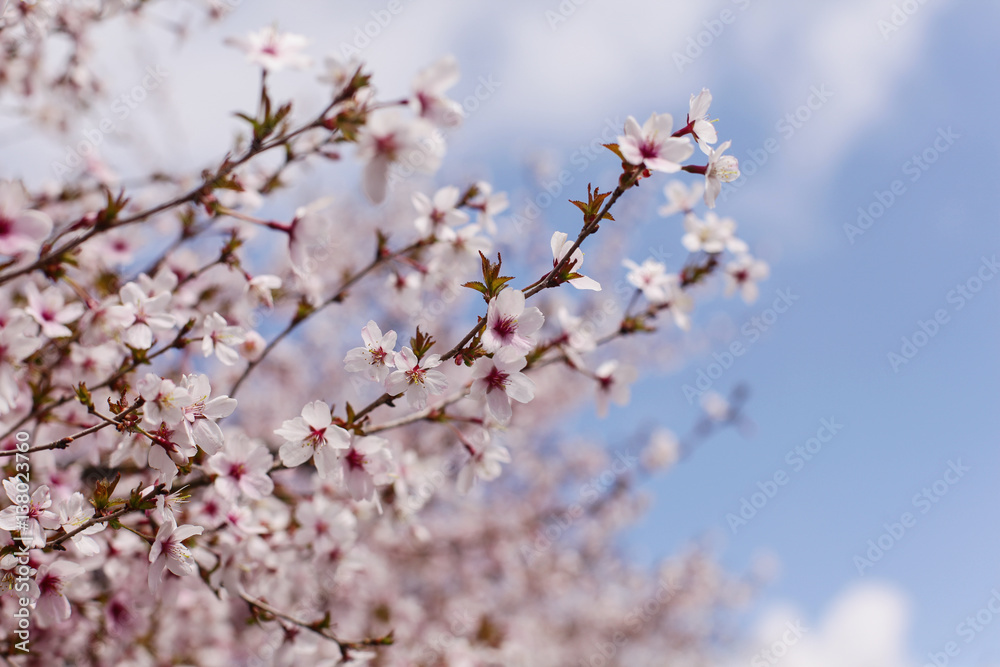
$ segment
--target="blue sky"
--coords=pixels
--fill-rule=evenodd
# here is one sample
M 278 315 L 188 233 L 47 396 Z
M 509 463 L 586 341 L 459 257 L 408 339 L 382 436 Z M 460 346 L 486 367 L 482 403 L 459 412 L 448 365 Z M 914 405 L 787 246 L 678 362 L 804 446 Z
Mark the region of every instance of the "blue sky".
M 509 2 L 501 8 L 430 0 L 402 1 L 402 10 L 363 51 L 387 95 L 406 93 L 415 68 L 454 52 L 464 71 L 455 97 L 471 95 L 481 75 L 501 84 L 453 137 L 439 183 L 471 173 L 491 178 L 519 210 L 536 191 L 525 176 L 525 160 L 569 169 L 575 148 L 599 136 L 609 121 L 667 111 L 682 115 L 689 95 L 709 86 L 721 138 L 730 140 L 745 169 L 766 145 L 778 149 L 719 206 L 773 270 L 756 304 L 716 300 L 699 313 L 690 340 L 673 338 L 689 352 L 671 375 L 646 376 L 633 388 L 634 403 L 598 426 L 611 437 L 624 435 L 622 423 L 669 426 L 681 434 L 698 417 L 681 391 L 734 340 L 748 341 L 741 327 L 767 310 L 782 289 L 800 297 L 713 385 L 721 392 L 745 382 L 753 392 L 746 409 L 756 426 L 750 439 L 730 431 L 715 436 L 681 465 L 645 485 L 654 498 L 649 515 L 623 542 L 641 563 L 669 553 L 693 539 L 710 538 L 725 565 L 746 570 L 757 554 L 772 553 L 782 565 L 756 606 L 761 643 L 773 642 L 772 614 L 803 619 L 812 630 L 781 662 L 791 667 L 839 664 L 916 667 L 951 640 L 961 649 L 949 665 L 1000 665 L 1000 617 L 966 643 L 955 627 L 1000 591 L 997 454 L 1000 278 L 982 261 L 1000 255 L 995 130 L 998 5 L 928 0 L 923 3 L 859 0 L 830 4 L 746 0 L 691 3 L 586 1 L 554 20 L 560 2 Z M 184 47 L 125 35 L 121 52 L 108 56 L 109 69 L 126 53 L 138 63 L 168 62 L 167 117 L 149 109 L 126 122 L 125 132 L 170 127 L 149 140 L 148 167 L 163 162 L 193 168 L 226 149 L 232 135 L 231 100 L 247 99 L 257 76 L 218 40 L 272 23 L 274 7 L 248 6 Z M 317 57 L 336 52 L 386 3 L 293 3 L 281 8 L 280 28 L 309 35 Z M 676 245 L 680 221 L 655 217 L 662 181 L 637 199 L 635 259 L 667 240 Z M 779 470 L 789 479 L 748 524 L 733 534 L 725 517 Z M 915 521 L 884 556 L 860 577 L 854 559 L 907 511 Z M 844 425 L 800 471 L 786 461 L 786 453 L 815 436 L 824 418 Z M 969 468 L 924 515 L 912 499 L 959 461 Z M 887 357 L 937 315 L 943 322 L 912 359 L 894 370 Z M 18 144 L 18 160 L 43 175 L 59 148 L 33 138 Z M 290 73 L 275 83 L 280 90 L 319 103 L 311 75 Z M 857 223 L 859 207 L 877 212 L 898 180 L 893 202 L 852 242 L 844 226 Z M 614 160 L 590 165 L 573 186 L 614 173 Z M 570 208 L 546 211 L 547 225 L 567 228 L 574 216 Z M 989 274 L 972 299 L 955 290 Z M 925 154 L 935 162 L 916 172 L 912 156 Z M 799 112 L 796 128 L 782 119 Z

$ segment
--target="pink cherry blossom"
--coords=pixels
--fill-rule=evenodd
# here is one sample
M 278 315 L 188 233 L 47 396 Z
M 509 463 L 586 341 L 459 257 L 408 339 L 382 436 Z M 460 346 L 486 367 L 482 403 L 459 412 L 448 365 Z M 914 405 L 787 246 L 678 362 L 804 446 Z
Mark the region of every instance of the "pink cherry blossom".
M 395 362 L 393 349 L 396 343 L 397 335 L 395 331 L 388 331 L 383 335 L 377 324 L 370 320 L 362 330 L 362 336 L 365 346 L 354 348 L 347 353 L 344 360 L 346 370 L 353 373 L 359 372 L 365 374 L 372 380 L 379 382 L 384 382 Z
M 444 152 L 443 141 L 429 122 L 421 118 L 406 120 L 392 110 L 374 114 L 368 118 L 368 122 L 358 141 L 357 158 L 366 163 L 363 173 L 363 186 L 365 194 L 374 203 L 381 203 L 386 197 L 390 178 L 389 169 L 395 163 L 403 163 L 410 170 L 416 170 L 425 173 L 433 173 L 439 165 Z
M 534 397 L 535 383 L 524 374 L 520 372 L 526 364 L 524 356 L 510 359 L 481 357 L 474 363 L 472 375 L 473 380 L 470 391 L 470 396 L 484 401 L 489 412 L 498 423 L 505 424 L 510 420 L 512 414 L 511 403 L 512 399 L 522 403 L 529 403 Z
M 17 496 L 22 495 L 18 490 L 13 478 L 9 477 L 3 480 L 3 485 L 9 499 L 13 504 L 0 512 L 0 529 L 19 533 L 21 542 L 29 548 L 40 548 L 46 545 L 45 529 L 57 529 L 60 525 L 58 516 L 48 509 L 52 504 L 48 485 L 41 485 L 32 493 L 28 502 L 28 512 L 24 514 L 18 512 Z
M 387 448 L 388 440 L 375 436 L 353 438 L 351 444 L 341 457 L 343 481 L 354 500 L 371 500 L 375 498 L 377 486 L 391 482 L 389 475 L 393 470 L 391 451 Z
M 348 447 L 350 442 L 350 435 L 345 429 L 333 424 L 329 405 L 322 401 L 317 400 L 307 404 L 303 408 L 300 416 L 284 422 L 274 433 L 285 440 L 279 451 L 282 463 L 287 467 L 297 467 L 312 458 L 320 477 L 325 478 L 334 471 L 340 452 Z
M 77 563 L 66 560 L 58 560 L 52 563 L 40 566 L 35 578 L 40 594 L 36 602 L 35 611 L 40 628 L 47 628 L 67 620 L 71 615 L 71 605 L 65 594 L 65 590 L 73 579 L 85 573 L 84 568 Z
M 449 385 L 443 373 L 433 369 L 441 364 L 440 355 L 432 354 L 418 360 L 411 348 L 403 347 L 400 351 L 395 353 L 394 360 L 396 371 L 389 374 L 385 382 L 386 392 L 393 395 L 405 393 L 408 402 L 411 407 L 418 409 L 426 407 L 429 394 L 439 394 L 445 391 Z
M 717 135 L 714 125 L 707 118 L 710 105 L 712 101 L 712 96 L 706 87 L 697 95 L 691 94 L 689 112 L 686 120 L 690 126 L 695 137 L 699 144 L 714 144 L 717 140 Z
M 56 286 L 50 287 L 41 293 L 33 283 L 29 283 L 25 290 L 28 303 L 24 311 L 35 319 L 41 327 L 43 335 L 52 338 L 62 338 L 72 336 L 72 331 L 66 325 L 79 319 L 84 312 L 84 304 L 77 302 L 66 304 L 62 293 Z
M 609 360 L 600 365 L 595 372 L 595 376 L 598 381 L 597 400 L 597 413 L 601 418 L 608 415 L 609 401 L 619 405 L 627 405 L 630 399 L 630 384 L 635 381 L 638 376 L 637 370 L 632 366 L 620 364 L 617 360 Z
M 412 200 L 414 207 L 418 213 L 418 217 L 415 221 L 416 230 L 422 235 L 429 235 L 436 232 L 437 228 L 444 225 L 451 227 L 459 226 L 469 221 L 469 214 L 456 208 L 460 198 L 461 194 L 458 188 L 454 186 L 448 186 L 437 191 L 432 200 L 421 192 L 413 193 Z
M 432 64 L 419 72 L 413 82 L 413 103 L 418 115 L 438 125 L 446 127 L 455 127 L 461 124 L 464 113 L 462 105 L 444 96 L 445 91 L 454 86 L 459 81 L 459 67 L 456 59 L 449 55 Z
M 559 264 L 569 251 L 573 244 L 565 233 L 556 231 L 551 238 L 550 243 L 553 256 L 553 268 Z M 601 286 L 597 281 L 584 275 L 569 279 L 568 283 L 577 289 L 596 291 L 601 291 Z M 571 255 L 571 273 L 580 273 L 584 258 L 584 253 L 580 248 L 576 248 Z
M 224 364 L 228 366 L 235 364 L 239 358 L 239 354 L 236 349 L 244 340 L 246 333 L 242 327 L 229 325 L 219 313 L 215 312 L 205 318 L 203 325 L 202 354 L 207 357 L 213 354 Z
M 48 215 L 40 211 L 27 209 L 28 199 L 23 188 L 20 184 L 2 180 L 0 184 L 0 255 L 14 256 L 23 253 L 35 252 L 52 231 L 53 224 Z
M 705 171 L 705 190 L 704 199 L 706 204 L 711 208 L 715 208 L 715 201 L 721 191 L 722 183 L 730 182 L 738 179 L 740 175 L 738 159 L 730 155 L 723 155 L 730 146 L 732 141 L 725 141 L 716 148 L 701 145 L 702 150 L 710 159 Z
M 273 458 L 266 447 L 250 438 L 230 438 L 224 450 L 210 457 L 207 466 L 218 475 L 214 482 L 215 487 L 223 497 L 231 501 L 237 501 L 241 495 L 249 499 L 258 500 L 270 495 L 275 485 L 268 474 L 273 463 Z
M 745 303 L 750 304 L 755 302 L 759 294 L 759 289 L 756 283 L 767 278 L 769 274 L 769 267 L 766 262 L 756 259 L 746 253 L 737 256 L 735 260 L 727 264 L 725 273 L 726 277 L 726 295 L 731 296 L 738 288 Z
M 625 160 L 634 165 L 643 165 L 650 170 L 668 173 L 674 173 L 680 170 L 680 163 L 692 155 L 694 148 L 688 137 L 672 137 L 673 121 L 671 114 L 659 114 L 653 113 L 641 128 L 632 115 L 626 119 L 624 129 L 625 135 L 618 138 L 619 148 Z
M 299 69 L 306 69 L 311 63 L 311 59 L 302 52 L 309 42 L 304 36 L 288 33 L 279 33 L 275 27 L 264 27 L 258 31 L 252 32 L 241 38 L 230 38 L 228 42 L 246 52 L 248 62 L 262 66 L 265 70 L 278 71 L 286 68 Z
M 482 343 L 485 351 L 495 353 L 500 352 L 512 356 L 524 356 L 535 346 L 533 335 L 541 328 L 545 318 L 537 307 L 525 307 L 525 297 L 522 291 L 508 288 L 503 290 L 496 296 L 492 298 L 488 306 L 486 324 L 482 337 Z
M 172 517 L 159 527 L 149 554 L 150 567 L 148 577 L 148 584 L 151 591 L 156 595 L 162 583 L 165 571 L 168 570 L 178 576 L 191 576 L 198 570 L 190 549 L 182 543 L 193 536 L 203 534 L 204 528 L 199 526 L 187 525 L 177 526 Z

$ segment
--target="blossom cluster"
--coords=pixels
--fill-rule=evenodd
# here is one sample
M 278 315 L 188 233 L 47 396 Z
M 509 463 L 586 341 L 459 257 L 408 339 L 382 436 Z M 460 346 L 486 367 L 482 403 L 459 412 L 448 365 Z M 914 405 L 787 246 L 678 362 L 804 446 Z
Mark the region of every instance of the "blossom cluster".
M 618 464 L 599 443 L 564 441 L 558 420 L 585 405 L 604 418 L 629 401 L 638 363 L 622 339 L 653 333 L 664 310 L 680 330 L 691 329 L 695 288 L 723 272 L 727 290 L 753 302 L 768 265 L 752 256 L 731 219 L 693 212 L 699 198 L 712 210 L 722 184 L 739 176 L 738 164 L 708 118 L 710 91 L 692 94 L 685 123 L 675 130 L 671 114 L 654 114 L 641 126 L 631 115 L 607 155 L 622 171 L 611 192 L 588 188 L 579 232 L 545 234 L 541 262 L 502 241 L 509 196 L 485 180 L 431 187 L 463 108 L 448 94 L 459 81 L 459 63 L 450 55 L 418 71 L 405 97 L 381 99 L 363 63 L 327 59 L 317 79 L 327 98 L 320 111 L 300 116 L 297 101 L 274 102 L 269 80 L 285 70 L 313 68 L 306 38 L 270 27 L 226 41 L 262 72 L 259 110 L 237 114 L 245 136 L 197 179 L 157 176 L 117 190 L 108 187 L 111 171 L 92 165 L 78 178 L 41 187 L 18 181 L 0 181 L 0 455 L 9 475 L 16 470 L 15 433 L 31 431 L 31 485 L 26 516 L 15 484 L 3 482 L 11 504 L 0 511 L 0 612 L 6 615 L 25 597 L 38 625 L 31 652 L 50 665 L 257 664 L 511 665 L 578 664 L 593 654 L 593 637 L 623 633 L 623 665 L 689 657 L 708 644 L 715 614 L 744 597 L 745 587 L 698 550 L 663 560 L 654 579 L 636 572 L 606 547 L 623 522 L 640 514 L 641 502 L 626 490 L 640 471 Z M 667 183 L 663 216 L 685 215 L 676 233 L 689 258 L 672 272 L 660 260 L 623 261 L 633 298 L 600 332 L 585 304 L 622 270 L 595 247 L 585 275 L 583 245 L 593 235 L 619 234 L 611 207 L 656 172 L 694 174 L 697 183 Z M 338 191 L 263 218 L 264 203 L 308 174 L 344 162 L 357 167 L 363 200 Z M 637 446 L 646 473 L 668 469 L 681 458 L 681 442 L 670 431 L 660 430 Z M 86 25 L 105 17 L 81 11 L 67 29 L 83 44 Z M 565 508 L 567 488 L 595 490 L 573 513 Z M 28 55 L 47 43 L 35 30 L 19 48 Z M 733 422 L 732 410 L 714 407 L 715 422 Z M 20 567 L 31 573 L 30 586 L 17 588 Z M 686 164 L 699 148 L 705 164 Z

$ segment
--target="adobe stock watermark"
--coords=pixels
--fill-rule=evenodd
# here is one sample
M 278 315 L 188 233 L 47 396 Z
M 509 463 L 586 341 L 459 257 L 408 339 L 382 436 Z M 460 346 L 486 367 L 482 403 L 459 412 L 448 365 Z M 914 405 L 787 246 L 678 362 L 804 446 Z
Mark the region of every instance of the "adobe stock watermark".
M 825 83 L 810 86 L 809 91 L 802 104 L 778 118 L 774 125 L 777 136 L 768 137 L 759 148 L 745 150 L 745 157 L 740 157 L 740 177 L 733 181 L 723 184 L 718 201 L 726 202 L 731 194 L 742 188 L 751 177 L 769 161 L 770 157 L 779 151 L 783 141 L 788 141 L 814 117 L 815 113 L 825 106 L 835 93 Z
M 902 336 L 899 350 L 887 352 L 887 360 L 894 373 L 898 373 L 901 367 L 913 360 L 919 353 L 939 332 L 942 327 L 951 321 L 951 315 L 946 307 L 935 310 L 933 316 L 926 320 L 917 320 L 915 329 L 912 334 Z M 963 282 L 958 284 L 945 295 L 946 302 L 953 305 L 952 312 L 956 312 L 964 308 L 1000 270 L 1000 264 L 995 254 L 988 258 L 982 255 L 980 264 L 976 272 Z
M 508 218 L 520 235 L 538 221 L 542 213 L 556 202 L 562 202 L 562 199 L 557 199 L 575 180 L 577 175 L 583 172 L 595 161 L 608 150 L 602 144 L 613 143 L 624 131 L 624 121 L 619 118 L 607 118 L 602 133 L 587 144 L 580 145 L 570 156 L 570 163 L 577 168 L 575 174 L 567 169 L 563 169 L 550 181 L 542 181 L 543 191 L 539 192 L 522 207 L 520 212 L 512 215 Z
M 351 42 L 342 41 L 339 46 L 340 56 L 345 62 L 353 58 L 361 58 L 362 51 L 373 43 L 403 10 L 403 4 L 401 0 L 389 0 L 384 8 L 370 11 L 371 20 L 366 22 L 362 25 L 355 26 L 353 33 L 353 38 Z
M 558 5 L 555 10 L 549 9 L 545 11 L 544 15 L 551 31 L 555 32 L 561 24 L 566 22 L 577 10 L 581 6 L 586 4 L 587 0 L 562 0 Z
M 822 451 L 824 445 L 832 441 L 837 433 L 844 429 L 844 424 L 838 423 L 835 417 L 821 419 L 819 427 L 814 436 L 809 438 L 802 444 L 788 450 L 784 458 L 788 471 L 783 466 L 763 481 L 757 481 L 756 486 L 758 490 L 740 498 L 740 507 L 734 512 L 727 513 L 725 519 L 734 535 L 756 517 L 758 513 L 777 495 L 780 489 L 788 484 L 794 474 L 799 472 Z
M 582 485 L 578 493 L 579 500 L 563 510 L 550 515 L 545 521 L 545 528 L 537 530 L 535 538 L 530 544 L 522 544 L 519 550 L 526 562 L 530 564 L 534 558 L 548 550 L 557 541 L 584 515 L 587 508 L 600 500 L 603 493 L 610 489 L 617 481 L 619 477 L 635 467 L 639 459 L 629 451 L 617 450 L 612 465 Z
M 785 629 L 780 638 L 776 640 L 753 656 L 750 662 L 751 667 L 770 667 L 779 663 L 801 639 L 808 631 L 800 619 L 785 622 Z
M 673 51 L 672 58 L 679 73 L 683 72 L 686 67 L 694 63 L 723 33 L 728 25 L 732 25 L 739 15 L 731 9 L 727 8 L 722 10 L 716 18 L 703 20 L 701 24 L 703 29 L 688 37 L 686 45 L 683 51 Z M 730 0 L 740 11 L 744 11 L 751 5 L 751 0 Z
M 1000 592 L 996 587 L 990 591 L 991 596 L 979 610 L 969 615 L 955 627 L 955 634 L 967 645 L 974 641 L 978 635 L 988 628 L 996 617 L 1000 615 Z M 923 667 L 946 667 L 951 663 L 951 659 L 960 655 L 962 649 L 957 641 L 949 640 L 942 647 L 941 651 L 931 651 L 927 653 L 928 660 Z
M 776 290 L 776 296 L 770 307 L 759 312 L 742 325 L 740 329 L 743 339 L 731 342 L 728 348 L 722 352 L 713 352 L 713 361 L 697 370 L 694 385 L 684 383 L 682 390 L 689 404 L 693 405 L 703 394 L 711 389 L 716 381 L 722 377 L 734 364 L 738 358 L 742 357 L 778 320 L 780 315 L 786 313 L 800 296 L 792 293 L 790 288 Z
M 145 74 L 138 84 L 114 99 L 110 106 L 110 114 L 101 118 L 96 127 L 87 128 L 82 131 L 84 139 L 73 145 L 66 145 L 63 161 L 54 161 L 51 166 L 54 176 L 61 177 L 71 173 L 83 164 L 86 158 L 97 153 L 97 149 L 104 141 L 106 136 L 116 131 L 117 125 L 128 118 L 139 105 L 146 100 L 150 92 L 159 88 L 163 80 L 168 76 L 168 72 L 160 65 L 151 65 L 146 67 Z
M 891 35 L 896 32 L 901 28 L 911 19 L 928 0 L 904 0 L 900 3 L 894 3 L 888 19 L 880 18 L 876 21 L 876 26 L 882 36 L 884 41 L 888 41 Z
M 673 582 L 669 582 L 661 578 L 655 593 L 630 611 L 624 619 L 624 630 L 618 630 L 609 637 L 596 639 L 594 643 L 594 650 L 585 662 L 579 663 L 580 667 L 604 667 L 610 664 L 612 660 L 629 640 L 631 636 L 639 633 L 643 627 L 659 614 L 664 606 L 682 589 Z
M 855 244 L 857 237 L 867 232 L 907 191 L 907 183 L 901 179 L 894 179 L 885 190 L 873 190 L 873 199 L 866 205 L 859 206 L 857 210 L 858 216 L 855 224 L 845 223 L 843 227 L 846 236 L 851 245 Z M 918 153 L 914 153 L 901 167 L 902 174 L 908 177 L 909 184 L 916 183 L 961 136 L 953 131 L 952 126 L 938 129 L 935 137 L 928 146 Z
M 867 542 L 867 550 L 861 555 L 855 555 L 853 561 L 859 575 L 863 576 L 867 569 L 871 569 L 878 562 L 903 539 L 906 534 L 916 526 L 919 516 L 909 511 L 901 514 L 898 521 L 891 523 L 883 523 L 884 532 L 877 537 Z M 922 489 L 912 497 L 911 503 L 920 515 L 925 515 L 963 478 L 970 468 L 962 464 L 961 459 L 948 460 L 948 465 L 941 477 Z

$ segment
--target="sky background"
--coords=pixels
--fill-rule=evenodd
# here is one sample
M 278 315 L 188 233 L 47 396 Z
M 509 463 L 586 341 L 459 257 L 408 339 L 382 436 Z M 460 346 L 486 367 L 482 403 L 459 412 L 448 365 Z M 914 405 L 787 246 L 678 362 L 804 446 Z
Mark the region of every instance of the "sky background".
M 690 93 L 710 87 L 721 140 L 729 138 L 746 174 L 765 145 L 777 148 L 719 202 L 718 213 L 736 218 L 740 235 L 772 268 L 757 304 L 717 300 L 700 313 L 671 374 L 645 376 L 633 388 L 633 403 L 601 423 L 581 413 L 581 426 L 623 438 L 623 421 L 649 428 L 662 424 L 682 434 L 699 417 L 682 392 L 735 340 L 749 348 L 712 385 L 723 394 L 744 382 L 752 392 L 745 411 L 756 427 L 750 438 L 730 430 L 714 436 L 680 465 L 643 485 L 653 498 L 648 517 L 627 532 L 622 546 L 640 563 L 651 562 L 695 540 L 707 540 L 728 568 L 744 572 L 764 553 L 781 563 L 748 617 L 761 647 L 781 639 L 786 620 L 800 620 L 809 631 L 779 662 L 790 667 L 920 667 L 952 641 L 959 649 L 948 665 L 1000 666 L 1000 617 L 984 611 L 982 631 L 963 632 L 958 624 L 983 609 L 1000 586 L 998 410 L 1000 278 L 988 262 L 999 255 L 995 115 L 999 6 L 995 3 L 852 1 L 825 4 L 747 0 L 696 3 L 585 1 L 528 1 L 497 4 L 401 0 L 402 9 L 361 52 L 387 96 L 407 94 L 414 71 L 445 54 L 456 55 L 464 75 L 451 97 L 471 96 L 482 76 L 500 84 L 452 137 L 437 183 L 464 182 L 472 173 L 511 193 L 513 213 L 538 193 L 535 176 L 571 169 L 576 191 L 615 172 L 614 160 L 602 159 L 578 173 L 571 162 L 575 150 L 630 114 L 643 121 L 653 111 L 684 115 Z M 145 169 L 166 165 L 195 170 L 228 148 L 235 129 L 229 111 L 255 94 L 257 73 L 220 40 L 272 23 L 279 6 L 245 1 L 224 21 L 179 44 L 167 34 L 151 40 L 113 26 L 120 48 L 102 50 L 106 68 L 133 71 L 118 78 L 124 93 L 148 64 L 165 63 L 170 73 L 158 99 L 123 122 L 112 142 L 124 148 L 147 141 Z M 279 28 L 311 37 L 311 56 L 337 54 L 386 2 L 295 2 L 281 4 Z M 638 197 L 632 257 L 640 261 L 667 240 L 676 246 L 681 220 L 656 217 L 663 177 Z M 2 154 L 24 165 L 25 175 L 47 175 L 62 146 L 20 133 L 8 123 Z M 789 481 L 735 534 L 726 518 L 780 470 Z M 907 511 L 915 517 L 910 528 L 862 576 L 855 562 Z M 275 87 L 311 108 L 322 102 L 313 74 L 289 72 L 276 79 Z M 787 453 L 816 435 L 824 419 L 844 425 L 800 471 L 786 460 Z M 894 369 L 887 358 L 940 310 L 946 319 L 912 359 Z M 778 299 L 778 289 L 799 297 L 756 341 L 741 331 Z M 943 478 L 952 463 L 969 468 L 925 514 L 913 497 Z M 895 199 L 858 235 L 844 230 L 893 189 Z M 553 229 L 577 219 L 568 207 L 545 212 Z M 968 298 L 956 296 L 959 285 L 980 289 Z M 934 160 L 915 172 L 913 156 Z M 795 127 L 782 119 L 799 112 Z

